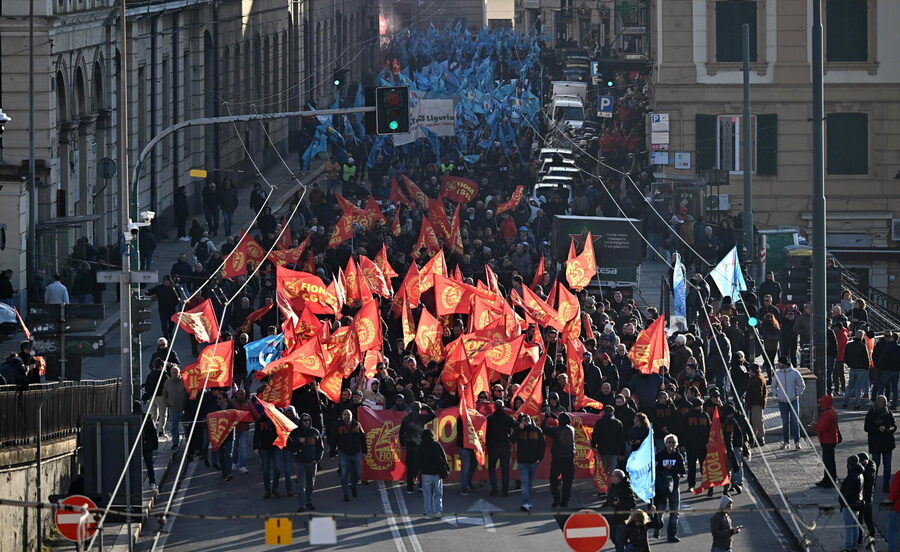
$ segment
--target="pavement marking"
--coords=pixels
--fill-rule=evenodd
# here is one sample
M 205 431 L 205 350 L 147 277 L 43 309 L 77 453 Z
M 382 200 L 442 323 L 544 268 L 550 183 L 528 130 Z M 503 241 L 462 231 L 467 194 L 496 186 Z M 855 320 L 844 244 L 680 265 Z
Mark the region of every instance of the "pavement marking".
M 400 485 L 394 485 L 393 487 L 396 497 L 401 515 L 401 519 L 403 522 L 409 537 L 410 542 L 414 552 L 423 552 L 423 550 L 416 535 L 408 510 L 404 495 Z
M 175 498 L 170 509 L 170 514 L 177 514 L 179 513 L 192 480 L 196 466 L 200 462 L 190 462 L 184 473 L 180 487 L 177 491 Z M 174 515 L 170 515 L 165 525 L 157 534 L 157 539 L 155 539 L 151 548 L 151 552 L 158 550 L 164 550 L 168 537 L 172 530 L 177 517 Z
M 496 532 L 496 528 L 495 528 L 491 514 L 488 512 L 483 512 L 483 521 L 485 529 L 489 532 Z
M 397 548 L 398 552 L 407 552 L 407 549 L 401 535 L 398 527 L 393 516 L 393 513 L 387 493 L 384 481 L 378 481 L 378 489 L 384 511 L 388 515 L 387 519 L 392 535 L 394 541 Z
M 779 530 L 772 517 L 770 512 L 765 509 L 766 507 L 760 501 L 750 487 L 750 485 L 746 485 L 744 488 L 758 510 L 757 510 L 772 533 L 778 542 L 782 550 L 790 550 L 791 548 L 785 535 Z

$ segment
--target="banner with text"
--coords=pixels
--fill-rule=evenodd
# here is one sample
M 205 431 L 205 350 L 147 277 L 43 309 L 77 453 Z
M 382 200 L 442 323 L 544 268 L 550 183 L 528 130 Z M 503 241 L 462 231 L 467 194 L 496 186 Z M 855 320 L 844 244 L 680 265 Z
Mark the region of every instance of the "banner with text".
M 455 136 L 456 111 L 452 99 L 419 99 L 417 103 L 413 102 L 410 109 L 410 132 L 393 136 L 394 145 L 398 146 L 411 143 L 421 138 L 425 138 L 425 134 L 422 128 L 427 126 L 436 136 L 447 137 Z
M 363 457 L 363 480 L 405 481 L 406 467 L 404 461 L 404 451 L 399 442 L 399 430 L 406 413 L 387 410 L 374 411 L 365 406 L 358 409 L 358 418 L 365 432 L 369 453 Z M 458 449 L 459 410 L 456 406 L 436 411 L 436 419 L 425 426 L 433 430 L 439 443 L 443 446 L 451 468 L 450 481 L 458 481 L 461 468 L 461 460 Z M 594 455 L 590 445 L 590 433 L 600 415 L 583 413 L 570 413 L 576 441 L 575 479 L 594 479 Z M 538 467 L 537 479 L 549 479 L 551 453 L 549 449 L 551 441 L 548 437 L 544 459 Z M 487 480 L 487 470 L 482 466 L 478 466 L 474 476 L 475 480 Z M 514 449 L 511 464 L 511 478 L 516 480 L 519 476 Z

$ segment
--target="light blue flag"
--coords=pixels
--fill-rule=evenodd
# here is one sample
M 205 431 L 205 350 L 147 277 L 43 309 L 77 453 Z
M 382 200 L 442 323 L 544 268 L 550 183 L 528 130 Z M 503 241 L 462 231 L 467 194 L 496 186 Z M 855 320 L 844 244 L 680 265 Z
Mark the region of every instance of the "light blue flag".
M 651 427 L 647 436 L 638 448 L 632 452 L 628 458 L 626 465 L 626 469 L 631 480 L 632 488 L 635 494 L 640 498 L 646 502 L 651 503 L 655 494 L 655 465 L 654 442 L 654 435 L 652 427 Z
M 278 334 L 274 336 L 267 336 L 263 338 L 249 343 L 244 346 L 247 360 L 247 368 L 248 374 L 261 369 L 267 364 L 281 357 L 283 350 L 283 344 L 284 338 L 283 334 Z
M 738 257 L 737 249 L 735 246 L 713 269 L 710 274 L 713 281 L 719 289 L 723 297 L 730 296 L 734 304 L 741 300 L 740 292 L 748 289 L 742 271 Z
M 685 268 L 678 253 L 676 252 L 673 275 L 673 306 L 674 316 L 683 317 L 687 317 L 686 308 L 686 289 Z

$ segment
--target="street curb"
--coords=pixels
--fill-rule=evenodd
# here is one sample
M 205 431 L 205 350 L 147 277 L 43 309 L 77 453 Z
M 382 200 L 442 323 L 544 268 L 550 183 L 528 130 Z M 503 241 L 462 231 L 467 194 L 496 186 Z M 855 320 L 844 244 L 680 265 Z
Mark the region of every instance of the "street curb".
M 806 551 L 809 549 L 803 546 L 805 539 L 803 535 L 798 535 L 794 529 L 794 527 L 789 518 L 784 515 L 782 508 L 778 506 L 760 482 L 756 475 L 750 467 L 750 462 L 745 461 L 743 465 L 745 474 L 751 482 L 755 491 L 764 503 L 764 506 L 772 511 L 782 533 L 788 538 L 793 550 L 800 551 Z

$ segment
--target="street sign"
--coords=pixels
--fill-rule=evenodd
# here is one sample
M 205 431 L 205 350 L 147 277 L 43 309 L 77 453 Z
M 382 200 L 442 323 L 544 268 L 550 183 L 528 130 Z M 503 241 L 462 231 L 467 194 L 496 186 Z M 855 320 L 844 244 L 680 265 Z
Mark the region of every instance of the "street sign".
M 119 271 L 96 271 L 96 279 L 97 283 L 120 283 L 122 278 L 123 273 L 120 269 Z
M 289 518 L 268 518 L 265 522 L 265 541 L 267 545 L 277 545 L 292 544 L 292 520 Z
M 105 341 L 103 336 L 93 336 L 67 335 L 65 339 L 65 355 L 71 355 L 97 357 L 101 357 L 105 356 Z M 35 354 L 42 355 L 50 355 L 59 354 L 60 350 L 59 340 L 55 338 L 37 338 L 33 341 L 34 345 Z
M 116 163 L 113 159 L 108 157 L 103 157 L 98 163 L 98 173 L 101 178 L 106 179 L 111 179 L 116 175 L 117 171 L 117 167 Z
M 189 174 L 190 177 L 201 178 L 205 178 L 208 176 L 208 172 L 206 170 L 202 169 L 190 169 Z
M 90 498 L 80 495 L 72 495 L 60 501 L 60 507 L 55 513 L 55 521 L 58 529 L 62 536 L 71 541 L 79 542 L 91 538 L 97 531 L 96 523 L 93 514 L 89 514 L 84 518 L 84 508 L 96 510 L 97 506 Z
M 613 116 L 614 102 L 614 98 L 610 96 L 599 96 L 597 102 L 597 117 L 612 118 Z
M 604 516 L 591 510 L 582 510 L 568 517 L 563 528 L 564 537 L 569 547 L 576 552 L 596 552 L 602 549 L 606 544 L 610 535 L 609 525 Z
M 32 333 L 36 335 L 56 335 L 63 331 L 68 332 L 76 332 L 93 331 L 96 327 L 99 321 L 94 319 L 76 319 L 64 322 L 54 321 L 47 321 L 34 323 L 31 327 Z
M 159 275 L 157 271 L 131 271 L 131 282 L 139 284 L 155 284 L 159 282 Z
M 600 62 L 595 61 L 591 61 L 590 64 L 590 74 L 593 76 L 600 76 L 599 63 Z
M 65 304 L 65 319 L 83 318 L 100 320 L 104 319 L 105 315 L 104 304 Z M 39 321 L 58 321 L 62 319 L 62 309 L 63 305 L 57 304 L 37 304 L 29 306 L 28 313 L 30 320 Z

